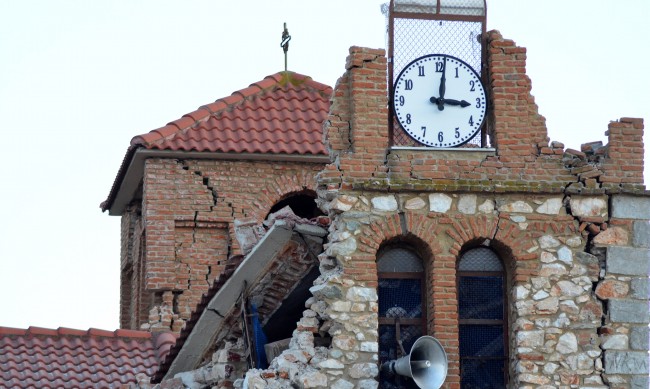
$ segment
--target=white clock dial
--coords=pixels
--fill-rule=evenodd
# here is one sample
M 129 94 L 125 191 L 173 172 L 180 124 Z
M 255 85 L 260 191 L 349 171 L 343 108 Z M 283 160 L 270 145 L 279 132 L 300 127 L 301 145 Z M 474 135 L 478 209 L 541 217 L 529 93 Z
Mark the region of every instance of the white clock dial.
M 406 66 L 400 73 L 394 86 L 393 107 L 397 120 L 405 131 L 415 140 L 426 145 L 436 147 L 453 147 L 461 145 L 473 138 L 480 129 L 486 114 L 486 94 L 478 74 L 465 62 L 452 56 L 441 54 L 434 54 L 417 58 Z

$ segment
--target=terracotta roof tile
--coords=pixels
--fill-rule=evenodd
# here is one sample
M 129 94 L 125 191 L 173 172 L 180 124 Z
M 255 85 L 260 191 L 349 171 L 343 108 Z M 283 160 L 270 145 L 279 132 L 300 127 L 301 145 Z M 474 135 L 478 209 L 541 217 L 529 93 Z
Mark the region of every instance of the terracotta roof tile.
M 106 200 L 99 205 L 103 212 L 111 208 L 130 163 L 138 148 L 179 151 L 278 154 L 309 155 L 326 156 L 327 151 L 323 141 L 323 124 L 328 114 L 332 92 L 332 88 L 324 84 L 313 81 L 310 77 L 292 72 L 279 72 L 252 84 L 246 88 L 206 105 L 162 127 L 134 137 L 131 142 Z
M 171 334 L 152 335 L 150 332 L 126 330 L 109 331 L 97 329 L 81 330 L 66 328 L 51 329 L 36 327 L 24 329 L 0 327 L 0 381 L 4 387 L 73 388 L 116 388 L 124 384 L 135 383 L 137 374 L 144 373 L 150 376 L 157 370 L 160 360 L 167 355 L 175 337 Z
M 325 85 L 318 83 L 303 75 L 289 72 L 272 75 L 211 104 L 205 105 L 160 129 L 134 137 L 131 144 L 139 144 L 149 149 L 221 152 L 272 153 L 327 155 L 322 140 L 322 126 L 329 109 L 329 99 L 333 89 Z M 170 126 L 176 127 L 175 132 Z

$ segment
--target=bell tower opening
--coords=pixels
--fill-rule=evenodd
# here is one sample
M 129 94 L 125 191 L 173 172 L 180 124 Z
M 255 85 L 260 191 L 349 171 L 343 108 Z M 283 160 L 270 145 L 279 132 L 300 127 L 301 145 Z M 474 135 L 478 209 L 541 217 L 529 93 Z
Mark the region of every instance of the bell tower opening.
M 285 207 L 289 206 L 295 215 L 307 219 L 311 219 L 318 216 L 323 216 L 324 214 L 317 206 L 315 200 L 317 195 L 312 191 L 306 190 L 301 192 L 295 192 L 287 195 L 281 200 L 274 205 L 266 216 L 265 219 L 271 214 L 276 212 Z

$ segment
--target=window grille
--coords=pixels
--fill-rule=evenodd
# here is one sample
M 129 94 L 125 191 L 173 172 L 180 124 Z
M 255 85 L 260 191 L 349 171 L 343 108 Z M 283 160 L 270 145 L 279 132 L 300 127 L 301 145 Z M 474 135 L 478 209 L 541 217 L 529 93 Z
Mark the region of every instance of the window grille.
M 397 359 L 409 353 L 414 342 L 425 333 L 426 316 L 423 311 L 424 305 L 424 268 L 420 259 L 412 250 L 402 247 L 394 247 L 383 251 L 378 255 L 377 264 L 378 273 L 379 359 L 380 366 L 385 362 Z M 382 372 L 380 376 L 380 388 L 385 389 L 410 388 L 418 388 L 411 379 Z M 397 330 L 405 353 L 403 355 L 397 341 Z
M 457 272 L 459 328 L 459 342 L 461 389 L 489 389 L 506 387 L 507 378 L 507 338 L 505 294 L 505 272 L 501 261 L 494 252 L 486 248 L 478 248 L 466 252 L 460 259 Z

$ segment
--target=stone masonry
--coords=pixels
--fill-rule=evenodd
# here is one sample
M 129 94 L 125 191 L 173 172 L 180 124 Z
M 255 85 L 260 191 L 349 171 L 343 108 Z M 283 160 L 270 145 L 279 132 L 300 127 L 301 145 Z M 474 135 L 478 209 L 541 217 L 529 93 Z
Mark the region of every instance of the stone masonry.
M 383 51 L 352 47 L 344 75 L 337 84 L 329 120 L 325 125 L 332 163 L 319 174 L 319 203 L 332 219 L 328 244 L 320 259 L 321 275 L 311 290 L 314 297 L 307 302 L 302 325 L 294 334 L 290 349 L 274 360 L 268 371 L 248 371 L 242 387 L 378 388 L 377 287 L 376 253 L 383 243 L 396 240 L 412 242 L 426 253 L 428 333 L 440 340 L 450 360 L 445 388 L 459 388 L 458 326 L 455 265 L 462 250 L 481 245 L 491 247 L 508 267 L 510 388 L 647 388 L 648 367 L 648 230 L 650 202 L 642 182 L 642 120 L 624 118 L 608 126 L 609 143 L 596 153 L 588 144 L 581 150 L 565 150 L 562 143 L 548 141 L 544 118 L 538 113 L 525 71 L 526 50 L 492 31 L 489 36 L 490 97 L 493 105 L 491 137 L 493 149 L 445 150 L 390 149 L 388 144 L 386 82 L 386 62 Z M 314 335 L 326 333 L 333 339 L 329 348 L 313 346 Z

